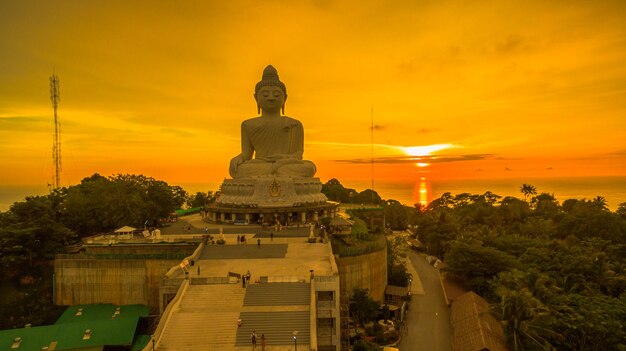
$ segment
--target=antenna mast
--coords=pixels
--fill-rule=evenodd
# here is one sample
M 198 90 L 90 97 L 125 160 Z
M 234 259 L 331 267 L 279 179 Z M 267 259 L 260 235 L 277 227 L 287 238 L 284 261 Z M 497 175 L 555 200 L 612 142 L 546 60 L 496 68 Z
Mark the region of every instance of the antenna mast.
M 61 155 L 60 132 L 60 123 L 58 119 L 57 113 L 57 109 L 59 104 L 60 99 L 59 90 L 59 79 L 54 73 L 50 78 L 50 96 L 54 111 L 54 124 L 53 147 L 52 151 L 53 155 L 53 161 L 55 169 L 55 173 L 52 186 L 53 189 L 58 189 L 61 185 L 60 177 L 61 169 Z
M 372 205 L 374 202 L 374 109 L 372 104 L 371 111 L 371 189 Z

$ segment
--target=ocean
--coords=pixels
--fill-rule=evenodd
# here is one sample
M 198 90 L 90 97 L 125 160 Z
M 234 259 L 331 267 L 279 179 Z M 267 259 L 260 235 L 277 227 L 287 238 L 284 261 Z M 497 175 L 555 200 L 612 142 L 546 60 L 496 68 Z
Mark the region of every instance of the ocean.
M 560 201 L 571 198 L 578 199 L 592 199 L 598 196 L 604 197 L 607 201 L 609 208 L 614 211 L 620 203 L 626 202 L 626 177 L 568 177 L 564 178 L 506 179 L 493 180 L 489 179 L 443 180 L 419 179 L 413 182 L 409 181 L 374 181 L 374 188 L 383 199 L 395 199 L 407 205 L 412 205 L 419 202 L 427 203 L 439 197 L 445 192 L 449 192 L 453 195 L 462 193 L 481 194 L 489 191 L 501 196 L 512 196 L 524 198 L 519 189 L 522 184 L 531 184 L 537 188 L 538 193 L 546 192 L 552 194 Z M 46 185 L 36 186 L 21 185 L 17 186 L 0 185 L 0 211 L 6 211 L 15 201 L 23 201 L 26 196 L 48 194 L 48 189 Z M 183 183 L 177 184 L 170 182 L 170 185 L 180 185 L 190 193 L 201 191 L 217 190 L 219 183 Z M 345 187 L 353 188 L 359 192 L 371 187 L 371 181 L 362 181 L 340 180 Z
M 383 199 L 394 199 L 408 205 L 412 205 L 419 202 L 427 203 L 447 192 L 453 195 L 462 193 L 483 194 L 488 191 L 501 196 L 514 196 L 522 199 L 523 195 L 519 190 L 522 184 L 529 184 L 535 186 L 538 193 L 546 193 L 553 194 L 557 200 L 561 202 L 567 199 L 592 199 L 598 196 L 604 197 L 607 201 L 608 206 L 612 211 L 616 210 L 619 204 L 626 202 L 626 177 L 566 177 L 562 178 L 510 179 L 496 179 L 435 180 L 421 179 L 414 182 L 391 182 L 375 181 L 374 188 Z M 346 186 L 360 190 L 371 187 L 371 182 L 341 182 Z

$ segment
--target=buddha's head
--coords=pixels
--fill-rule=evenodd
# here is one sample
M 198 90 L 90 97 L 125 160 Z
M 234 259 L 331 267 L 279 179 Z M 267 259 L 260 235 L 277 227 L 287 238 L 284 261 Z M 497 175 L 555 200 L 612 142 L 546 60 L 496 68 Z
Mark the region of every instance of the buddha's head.
M 262 108 L 263 110 L 282 109 L 284 115 L 284 105 L 287 98 L 286 87 L 284 83 L 280 81 L 277 71 L 272 65 L 268 65 L 263 72 L 262 79 L 256 84 L 254 97 L 257 102 L 257 107 L 259 114 Z

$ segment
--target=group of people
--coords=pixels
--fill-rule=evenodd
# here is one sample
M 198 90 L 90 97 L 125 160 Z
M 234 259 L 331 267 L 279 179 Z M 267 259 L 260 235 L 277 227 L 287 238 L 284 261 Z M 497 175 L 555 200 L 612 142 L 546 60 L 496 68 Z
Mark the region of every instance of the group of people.
M 254 329 L 251 335 L 251 340 L 253 348 L 254 351 L 256 348 L 257 340 L 257 336 L 255 331 Z M 264 334 L 261 334 L 261 351 L 265 351 L 266 341 Z
M 247 239 L 246 240 L 246 236 L 243 234 L 241 235 L 237 235 L 237 243 L 245 244 Z
M 242 274 L 241 276 L 242 286 L 244 289 L 248 283 L 249 285 L 249 281 L 251 277 L 251 274 L 249 270 L 248 270 L 246 274 Z

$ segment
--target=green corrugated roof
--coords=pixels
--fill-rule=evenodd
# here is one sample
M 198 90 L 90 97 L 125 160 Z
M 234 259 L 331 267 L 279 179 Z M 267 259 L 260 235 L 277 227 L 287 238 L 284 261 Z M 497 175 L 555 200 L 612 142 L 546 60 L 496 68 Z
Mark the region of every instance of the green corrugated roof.
M 140 351 L 144 349 L 146 345 L 148 345 L 152 339 L 152 335 L 136 335 L 131 348 L 131 351 Z
M 110 345 L 131 345 L 133 340 L 138 320 L 138 317 L 116 318 L 112 320 L 109 316 L 109 320 L 97 320 L 78 323 L 69 323 L 55 324 L 59 329 L 56 335 L 58 343 L 57 350 L 64 350 L 95 346 Z M 83 340 L 83 336 L 86 329 L 90 329 L 92 333 L 91 339 Z
M 132 345 L 139 317 L 148 315 L 149 310 L 147 306 L 139 305 L 116 306 L 108 304 L 73 306 L 67 309 L 54 325 L 37 327 L 6 330 L 0 330 L 0 351 L 39 350 L 45 346 L 49 346 L 53 342 L 57 342 L 56 350 L 61 351 L 77 350 L 86 351 L 92 351 L 101 350 L 103 345 Z M 11 349 L 14 340 L 18 336 L 22 340 L 18 349 Z M 91 330 L 91 337 L 86 340 L 82 340 L 86 329 Z M 116 307 L 120 307 L 120 314 L 113 318 Z M 82 308 L 82 316 L 76 316 L 77 308 Z
M 92 304 L 88 305 L 79 305 L 68 307 L 54 324 L 65 323 L 83 322 L 87 321 L 111 319 L 118 307 L 120 308 L 120 314 L 116 316 L 116 318 L 137 317 L 147 316 L 149 313 L 149 309 L 147 306 L 138 304 L 119 306 L 111 304 Z M 79 316 L 75 316 L 79 309 L 82 308 L 82 314 Z
M 43 326 L 41 327 L 36 327 L 5 330 L 0 330 L 0 350 L 14 351 L 17 350 L 41 350 L 42 347 L 49 346 L 50 342 L 55 339 L 55 334 L 58 328 L 54 326 Z M 11 347 L 15 338 L 20 337 L 22 340 L 18 349 L 12 349 Z

